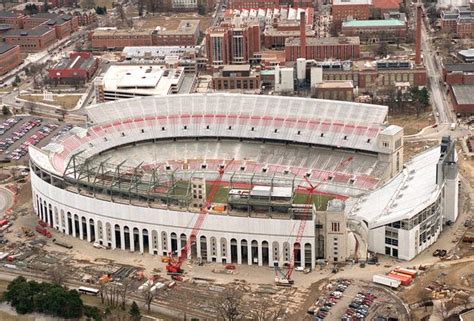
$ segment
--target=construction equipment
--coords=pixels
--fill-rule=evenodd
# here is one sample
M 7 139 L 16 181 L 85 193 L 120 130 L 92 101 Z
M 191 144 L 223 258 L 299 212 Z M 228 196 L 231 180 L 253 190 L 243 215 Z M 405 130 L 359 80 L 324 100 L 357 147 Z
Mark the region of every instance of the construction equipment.
M 35 227 L 35 230 L 39 233 L 47 237 L 47 238 L 51 238 L 52 236 L 50 232 L 45 228 L 39 225 Z
M 287 272 L 283 273 L 279 267 L 275 266 L 275 274 L 276 272 L 275 281 L 276 285 L 283 286 L 289 286 L 295 282 L 290 278 L 294 270 L 295 259 L 297 251 L 305 250 L 301 248 L 301 242 L 304 232 L 307 220 L 303 218 L 300 222 L 296 237 L 294 248 L 291 254 Z M 335 173 L 343 169 L 352 161 L 353 157 L 349 157 L 339 163 L 333 171 L 329 173 L 326 173 L 319 183 L 315 185 L 312 184 L 306 176 L 303 177 L 307 184 L 305 188 L 307 192 L 307 196 L 305 204 L 307 205 L 310 211 L 312 211 L 312 205 L 310 208 L 313 199 L 312 196 L 318 187 L 333 177 Z M 296 244 L 300 246 L 299 248 L 296 248 Z M 303 266 L 305 262 L 301 262 Z
M 24 225 L 21 229 L 24 234 L 26 237 L 30 237 L 34 236 L 34 233 L 31 228 L 25 226 Z
M 218 176 L 214 182 L 208 195 L 206 200 L 201 208 L 188 240 L 187 241 L 185 246 L 181 249 L 181 253 L 177 259 L 174 257 L 172 252 L 169 253 L 169 261 L 166 267 L 167 272 L 172 275 L 184 273 L 181 267 L 186 258 L 191 247 L 192 243 L 196 242 L 197 236 L 204 221 L 206 217 L 221 183 L 226 169 L 233 163 L 234 159 L 231 159 L 226 165 L 219 168 L 219 172 Z

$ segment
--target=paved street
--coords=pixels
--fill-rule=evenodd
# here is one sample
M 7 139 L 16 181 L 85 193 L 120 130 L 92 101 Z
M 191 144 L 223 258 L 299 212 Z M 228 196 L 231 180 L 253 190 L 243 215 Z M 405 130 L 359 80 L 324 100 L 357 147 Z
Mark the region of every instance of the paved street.
M 13 206 L 14 200 L 13 194 L 8 190 L 6 188 L 0 187 L 0 214 L 2 214 L 7 210 Z

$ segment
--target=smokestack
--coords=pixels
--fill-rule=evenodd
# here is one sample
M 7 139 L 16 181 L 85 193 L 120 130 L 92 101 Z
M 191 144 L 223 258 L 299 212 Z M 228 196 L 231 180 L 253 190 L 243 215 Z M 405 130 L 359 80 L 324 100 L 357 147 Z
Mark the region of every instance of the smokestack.
M 301 55 L 300 53 L 300 58 L 306 58 L 306 36 L 305 32 L 306 28 L 306 16 L 305 11 L 302 11 L 300 14 L 300 49 Z
M 417 6 L 416 17 L 416 38 L 415 59 L 415 64 L 417 65 L 421 64 L 421 31 L 422 25 L 421 27 L 422 19 L 422 9 L 420 4 L 418 2 Z

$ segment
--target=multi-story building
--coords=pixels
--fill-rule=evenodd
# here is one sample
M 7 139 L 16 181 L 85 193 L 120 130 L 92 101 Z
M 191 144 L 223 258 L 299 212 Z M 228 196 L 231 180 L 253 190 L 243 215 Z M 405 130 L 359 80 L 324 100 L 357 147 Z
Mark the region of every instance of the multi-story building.
M 454 33 L 457 37 L 462 38 L 469 38 L 474 37 L 474 5 L 472 2 L 470 7 L 459 7 L 449 10 L 442 11 L 440 15 L 441 25 L 441 29 L 444 31 L 450 31 Z
M 62 39 L 68 36 L 78 29 L 79 25 L 79 21 L 78 17 L 66 14 L 44 13 L 39 13 L 34 15 L 26 17 L 23 22 L 23 28 L 30 29 L 40 25 L 44 25 L 55 30 L 57 39 Z
M 335 25 L 337 30 L 340 30 L 343 21 L 355 19 L 360 20 L 368 20 L 370 16 L 370 10 L 372 2 L 371 0 L 333 0 L 332 9 L 333 22 Z
M 200 35 L 200 20 L 182 20 L 177 28 L 173 30 L 168 30 L 156 29 L 152 34 L 152 45 L 157 46 L 192 46 L 196 45 Z
M 93 49 L 123 49 L 124 47 L 139 46 L 152 46 L 152 31 L 148 30 L 143 31 L 123 30 L 119 30 L 115 28 L 97 28 L 91 36 L 91 43 Z
M 407 33 L 407 25 L 403 21 L 396 19 L 389 19 L 387 20 L 354 20 L 342 22 L 342 33 L 347 36 L 358 36 L 361 41 L 370 43 L 385 42 L 400 42 L 405 41 Z
M 200 33 L 199 20 L 182 20 L 177 29 L 167 30 L 162 30 L 158 28 L 154 30 L 123 30 L 115 28 L 97 28 L 90 36 L 93 49 L 122 49 L 126 47 L 161 46 L 193 46 L 197 43 Z
M 371 9 L 373 13 L 379 12 L 383 14 L 392 11 L 398 11 L 400 7 L 400 4 L 401 0 L 372 0 L 372 5 Z
M 443 68 L 443 78 L 445 82 L 449 85 L 474 85 L 474 63 L 465 63 L 461 64 L 446 64 Z
M 353 82 L 349 80 L 332 80 L 330 81 L 326 81 L 315 85 L 315 87 L 311 89 L 313 93 L 313 97 L 320 99 L 325 99 L 345 101 L 354 101 L 354 89 Z
M 87 26 L 93 24 L 97 22 L 97 15 L 94 9 L 88 10 L 82 10 L 76 9 L 71 11 L 67 14 L 74 16 L 78 18 L 78 24 L 81 26 Z
M 97 58 L 94 58 L 92 54 L 85 52 L 71 52 L 68 58 L 64 58 L 57 64 L 53 68 L 48 70 L 48 77 L 54 84 L 84 84 L 92 79 L 92 77 L 97 69 L 99 63 Z
M 221 70 L 215 73 L 212 78 L 212 88 L 215 90 L 234 91 L 251 92 L 259 91 L 261 86 L 260 75 L 251 69 L 250 65 L 225 65 Z
M 96 96 L 98 101 L 110 101 L 136 97 L 149 96 L 156 96 L 176 94 L 180 92 L 181 86 L 184 80 L 185 76 L 183 67 L 169 68 L 165 66 L 149 65 L 111 65 L 103 77 L 104 78 L 96 78 L 95 84 L 96 90 Z
M 473 94 L 474 90 L 474 84 L 467 85 L 461 84 L 463 85 L 454 85 L 450 86 L 450 90 L 449 91 L 451 99 L 455 112 L 465 116 L 474 114 L 474 98 Z
M 302 52 L 301 37 L 299 38 L 290 38 L 286 40 L 285 47 L 285 51 L 286 61 L 296 61 L 297 58 L 304 57 L 308 59 L 322 60 L 331 59 L 339 59 L 343 60 L 360 58 L 360 41 L 358 37 L 340 37 L 318 38 L 306 38 L 306 45 L 303 54 Z
M 20 46 L 18 45 L 13 45 L 2 43 L 0 46 L 0 75 L 4 75 L 15 68 L 20 65 L 22 61 L 21 59 Z
M 403 82 L 408 83 L 412 86 L 425 86 L 427 81 L 426 70 L 422 65 L 415 65 L 412 61 L 404 60 L 392 60 L 370 61 L 361 60 L 363 61 L 344 61 L 318 62 L 317 65 L 323 68 L 323 81 L 340 80 L 349 80 L 353 81 L 353 85 L 363 90 L 369 90 L 382 88 L 392 86 L 397 82 Z
M 10 30 L 2 35 L 1 36 L 4 42 L 11 45 L 19 45 L 22 52 L 36 52 L 41 51 L 45 49 L 51 45 L 56 41 L 56 34 L 55 30 L 42 25 L 41 25 L 29 30 L 23 29 L 14 29 Z
M 218 27 L 209 27 L 206 33 L 206 52 L 208 60 L 208 65 L 244 64 L 248 64 L 254 53 L 260 51 L 260 26 L 257 24 L 244 24 L 225 24 Z
M 23 28 L 23 23 L 24 15 L 16 12 L 0 11 L 0 24 L 6 24 L 11 26 L 11 28 L 15 29 L 19 29 Z

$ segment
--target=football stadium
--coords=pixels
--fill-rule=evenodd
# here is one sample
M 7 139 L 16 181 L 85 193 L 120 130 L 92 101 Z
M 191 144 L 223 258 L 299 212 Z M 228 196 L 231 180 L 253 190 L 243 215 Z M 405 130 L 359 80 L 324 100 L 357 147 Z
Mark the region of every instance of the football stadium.
M 187 257 L 204 261 L 269 266 L 282 266 L 294 259 L 295 266 L 314 267 L 319 260 L 338 262 L 355 259 L 364 260 L 370 252 L 385 254 L 409 261 L 436 240 L 445 223 L 457 219 L 458 183 L 457 158 L 452 141 L 446 137 L 440 145 L 426 150 L 404 164 L 403 157 L 403 128 L 386 123 L 388 108 L 384 106 L 304 98 L 234 94 L 194 94 L 188 95 L 153 96 L 121 100 L 87 107 L 87 124 L 73 129 L 41 149 L 30 145 L 30 164 L 34 208 L 38 217 L 62 233 L 111 248 L 165 255 L 188 248 Z

